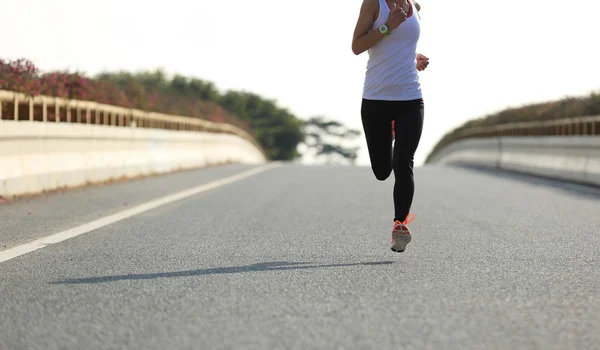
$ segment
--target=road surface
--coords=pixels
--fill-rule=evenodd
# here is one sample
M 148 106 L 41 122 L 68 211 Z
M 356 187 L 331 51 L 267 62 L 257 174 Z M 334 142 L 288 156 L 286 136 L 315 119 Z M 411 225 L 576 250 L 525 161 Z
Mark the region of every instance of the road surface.
M 0 263 L 0 349 L 467 349 L 600 349 L 600 190 L 522 176 L 456 168 L 424 167 L 416 169 L 417 189 L 414 204 L 413 240 L 403 254 L 389 250 L 392 221 L 391 181 L 377 182 L 367 167 L 309 167 L 285 164 L 157 207 Z M 40 238 L 59 233 L 169 195 L 248 171 L 252 166 L 229 165 L 110 185 L 81 189 L 21 200 L 0 207 L 0 250 L 14 250 Z

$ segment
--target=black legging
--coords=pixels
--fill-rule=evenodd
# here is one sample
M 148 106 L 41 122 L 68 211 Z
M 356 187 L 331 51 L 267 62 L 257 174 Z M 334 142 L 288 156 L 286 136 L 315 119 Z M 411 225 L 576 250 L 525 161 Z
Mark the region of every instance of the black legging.
M 372 170 L 379 181 L 387 180 L 393 168 L 395 176 L 395 182 L 393 195 L 395 211 L 395 216 L 394 220 L 405 221 L 409 213 L 412 204 L 414 193 L 414 178 L 413 174 L 414 156 L 421 138 L 424 118 L 424 104 L 423 99 L 407 101 L 394 101 L 372 100 L 363 99 L 361 109 L 362 121 L 370 158 Z M 395 142 L 393 156 L 392 153 L 392 120 L 395 120 Z

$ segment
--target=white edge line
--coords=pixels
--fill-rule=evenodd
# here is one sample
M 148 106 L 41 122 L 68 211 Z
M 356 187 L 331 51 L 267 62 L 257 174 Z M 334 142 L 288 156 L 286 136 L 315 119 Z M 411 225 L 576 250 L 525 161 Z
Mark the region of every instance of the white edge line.
M 0 251 L 0 263 L 13 259 L 20 256 L 43 248 L 51 244 L 55 244 L 106 226 L 164 205 L 175 202 L 200 193 L 232 183 L 280 166 L 280 164 L 276 162 L 256 168 L 222 179 L 218 180 L 147 202 L 128 209 L 61 232 L 14 247 L 4 251 Z

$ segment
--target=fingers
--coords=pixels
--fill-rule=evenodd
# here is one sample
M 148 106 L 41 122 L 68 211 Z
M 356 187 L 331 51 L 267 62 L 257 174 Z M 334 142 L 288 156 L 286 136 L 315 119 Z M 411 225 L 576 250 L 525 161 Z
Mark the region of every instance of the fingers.
M 417 61 L 422 63 L 426 65 L 430 64 L 429 63 L 429 58 L 421 54 L 417 54 Z
M 403 9 L 395 3 L 392 3 L 390 10 L 391 13 L 403 13 L 401 14 L 406 15 L 406 13 Z
M 396 19 L 400 25 L 402 23 L 407 19 L 407 15 L 404 10 L 400 9 L 399 9 L 390 14 L 390 17 L 393 17 L 395 21 Z
M 406 12 L 403 8 L 395 3 L 392 3 L 390 7 L 390 11 L 389 18 L 388 20 L 391 25 L 391 28 L 394 29 L 406 20 L 408 16 Z
M 429 64 L 429 60 L 428 59 L 424 59 L 420 57 L 418 57 L 417 60 L 417 69 L 418 71 L 422 71 L 426 69 L 427 68 Z

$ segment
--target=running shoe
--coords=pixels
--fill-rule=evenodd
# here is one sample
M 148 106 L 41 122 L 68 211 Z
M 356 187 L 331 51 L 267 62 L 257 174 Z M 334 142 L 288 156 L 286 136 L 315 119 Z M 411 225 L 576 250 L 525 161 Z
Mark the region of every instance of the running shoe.
M 407 225 L 414 220 L 414 215 L 409 213 L 409 217 L 403 223 L 398 220 L 395 221 L 392 233 L 392 245 L 391 250 L 395 252 L 404 252 L 408 243 L 411 241 L 411 233 Z

